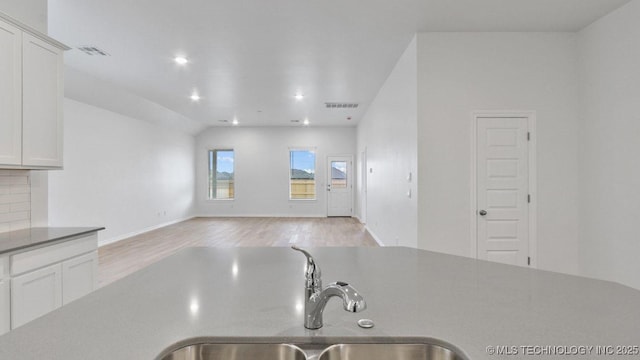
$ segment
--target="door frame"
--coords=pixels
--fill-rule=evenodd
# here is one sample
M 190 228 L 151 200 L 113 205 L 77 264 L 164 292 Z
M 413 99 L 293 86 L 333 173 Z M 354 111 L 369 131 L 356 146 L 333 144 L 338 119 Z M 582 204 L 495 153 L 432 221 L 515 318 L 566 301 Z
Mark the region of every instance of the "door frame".
M 531 197 L 528 214 L 529 227 L 528 236 L 528 248 L 531 268 L 537 268 L 537 159 L 536 113 L 536 111 L 492 110 L 490 111 L 475 111 L 471 113 L 471 129 L 470 136 L 471 140 L 470 167 L 470 214 L 469 212 L 471 227 L 470 231 L 471 245 L 471 257 L 478 259 L 477 252 L 478 221 L 477 214 L 477 127 L 478 119 L 483 118 L 527 118 L 528 130 L 530 137 L 528 144 L 528 164 L 529 168 L 528 175 L 528 192 Z
M 367 214 L 367 186 L 368 182 L 367 175 L 368 177 L 367 162 L 367 148 L 366 145 L 361 153 L 361 157 L 358 172 L 360 176 L 360 187 L 356 190 L 358 190 L 356 195 L 359 194 L 359 199 L 360 201 L 358 205 L 360 209 L 359 219 L 362 224 L 366 224 Z
M 353 218 L 355 215 L 354 207 L 355 209 L 355 198 L 354 165 L 354 158 L 353 154 L 341 154 L 336 155 L 327 155 L 326 158 L 325 171 L 327 171 L 325 178 L 327 182 L 325 186 L 326 200 L 326 207 L 325 205 L 326 213 L 326 217 L 330 217 L 329 214 L 329 191 L 327 191 L 327 188 L 330 183 L 330 178 L 331 174 L 329 169 L 331 165 L 331 158 L 338 157 L 349 158 L 350 165 L 347 174 L 349 183 L 351 187 L 350 189 L 351 193 L 351 211 L 349 217 Z

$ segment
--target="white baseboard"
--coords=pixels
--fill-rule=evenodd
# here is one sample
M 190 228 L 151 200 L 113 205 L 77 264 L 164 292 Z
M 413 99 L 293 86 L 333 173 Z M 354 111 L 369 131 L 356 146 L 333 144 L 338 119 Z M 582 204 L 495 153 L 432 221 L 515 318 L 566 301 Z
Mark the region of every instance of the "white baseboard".
M 326 214 L 214 214 L 201 214 L 193 217 L 210 218 L 327 218 Z
M 363 221 L 362 220 L 359 216 L 355 215 L 352 217 L 354 218 L 361 224 L 365 225 L 367 224 Z
M 167 222 L 153 226 L 149 227 L 136 231 L 131 232 L 121 235 L 107 239 L 99 240 L 98 245 L 99 247 L 114 243 L 131 237 L 135 236 L 164 227 L 171 225 L 188 220 L 192 219 L 196 216 L 192 216 L 183 218 Z
M 369 233 L 379 246 L 384 247 L 386 246 L 378 237 L 373 231 L 371 231 L 369 227 L 365 225 L 365 230 Z

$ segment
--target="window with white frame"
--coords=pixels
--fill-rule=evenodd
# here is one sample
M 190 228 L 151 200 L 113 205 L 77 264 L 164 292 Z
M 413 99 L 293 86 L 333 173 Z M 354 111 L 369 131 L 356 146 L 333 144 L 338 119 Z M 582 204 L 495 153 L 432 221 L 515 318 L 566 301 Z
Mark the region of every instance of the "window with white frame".
M 289 153 L 290 157 L 290 174 L 289 178 L 290 198 L 292 200 L 316 200 L 316 181 L 315 177 L 316 167 L 316 157 L 315 150 L 311 149 L 290 149 Z
M 217 199 L 224 199 L 222 200 L 234 199 L 235 195 L 235 187 L 234 180 L 235 176 L 234 167 L 234 149 L 216 149 L 214 150 L 209 150 L 208 157 L 209 170 L 208 175 L 209 178 L 208 199 L 212 200 Z

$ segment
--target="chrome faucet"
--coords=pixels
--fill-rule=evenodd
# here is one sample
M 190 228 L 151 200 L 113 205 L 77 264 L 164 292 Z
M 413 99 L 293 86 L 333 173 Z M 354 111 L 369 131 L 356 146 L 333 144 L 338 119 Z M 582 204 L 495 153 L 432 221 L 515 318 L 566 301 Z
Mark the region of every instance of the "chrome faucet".
M 306 256 L 307 260 L 305 275 L 305 321 L 304 326 L 308 329 L 320 329 L 323 325 L 323 312 L 328 300 L 332 297 L 337 296 L 342 298 L 344 310 L 350 312 L 356 313 L 366 309 L 366 303 L 360 294 L 352 287 L 347 283 L 338 281 L 330 284 L 325 288 L 322 288 L 321 271 L 312 256 L 306 251 L 295 246 L 291 249 L 302 252 Z

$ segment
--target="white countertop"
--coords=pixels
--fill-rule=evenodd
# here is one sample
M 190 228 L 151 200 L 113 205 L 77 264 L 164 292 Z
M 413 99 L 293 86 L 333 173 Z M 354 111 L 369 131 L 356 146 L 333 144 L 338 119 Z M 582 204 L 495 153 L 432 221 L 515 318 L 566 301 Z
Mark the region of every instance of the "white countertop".
M 106 229 L 103 227 L 34 227 L 8 232 L 0 233 L 0 254 L 13 252 L 37 246 L 48 245 L 58 242 L 67 241 L 79 236 L 103 230 Z
M 324 316 L 324 328 L 314 331 L 303 328 L 303 291 L 305 258 L 288 248 L 190 248 L 148 267 L 7 334 L 0 337 L 0 359 L 93 359 L 153 359 L 167 347 L 190 338 L 217 337 L 266 341 L 271 340 L 296 343 L 331 342 L 339 338 L 365 342 L 377 338 L 408 337 L 432 338 L 449 343 L 461 350 L 471 359 L 532 359 L 528 355 L 492 356 L 485 351 L 488 346 L 616 346 L 621 345 L 640 346 L 640 291 L 613 283 L 480 261 L 407 248 L 325 248 L 309 249 L 320 266 L 324 283 L 341 280 L 355 286 L 367 301 L 367 311 L 355 314 L 343 312 L 341 303 L 333 298 L 328 304 Z M 374 319 L 376 326 L 372 329 L 361 329 L 355 324 L 360 317 Z M 570 356 L 574 359 L 601 359 L 607 356 Z M 640 358 L 613 356 L 609 358 Z

